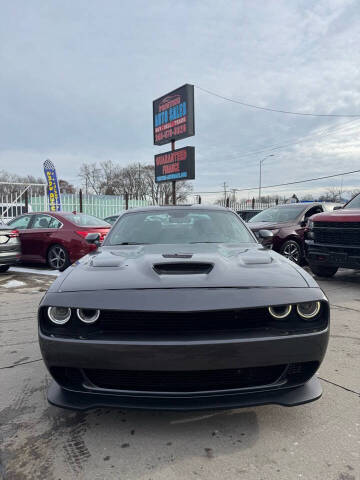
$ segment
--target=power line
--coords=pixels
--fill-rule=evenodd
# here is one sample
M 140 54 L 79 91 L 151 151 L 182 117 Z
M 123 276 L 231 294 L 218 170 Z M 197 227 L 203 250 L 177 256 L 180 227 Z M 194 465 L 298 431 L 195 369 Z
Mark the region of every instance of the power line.
M 271 185 L 267 186 L 263 186 L 261 187 L 262 189 L 269 188 L 291 185 L 310 182 L 313 181 L 320 180 L 337 177 L 340 176 L 352 174 L 360 172 L 360 170 L 353 170 L 355 171 L 344 172 L 336 174 L 325 176 L 318 177 L 304 180 L 289 182 L 278 184 Z M 249 191 L 254 190 L 258 190 L 259 186 L 256 186 L 256 187 L 240 189 L 236 188 L 232 189 L 238 192 Z M 220 191 L 214 191 L 210 192 L 196 192 L 196 194 L 202 194 L 223 193 Z
M 337 127 L 330 130 L 330 127 L 319 132 L 303 137 L 298 138 L 296 141 L 293 141 L 286 144 L 279 145 L 275 145 L 257 150 L 243 153 L 236 153 L 236 155 L 244 156 L 248 156 L 266 152 L 280 149 L 284 148 L 304 142 L 309 141 L 316 140 L 316 139 L 324 136 L 328 136 L 334 133 L 342 130 L 342 128 L 349 124 L 355 123 L 359 121 L 357 118 L 356 120 L 352 120 L 348 122 L 345 122 Z
M 289 146 L 309 141 L 313 141 L 324 136 L 328 136 L 337 133 L 350 124 L 354 123 L 359 122 L 359 119 L 356 119 L 345 122 L 340 125 L 336 126 L 331 126 L 324 129 L 317 133 L 312 134 L 304 137 L 301 137 L 296 141 L 281 145 L 273 145 L 269 147 L 258 150 L 243 153 L 239 152 L 234 152 L 228 156 L 221 158 L 224 160 L 228 159 L 231 160 L 240 160 L 244 157 L 271 152 L 285 148 Z M 258 165 L 250 162 L 245 164 L 251 166 L 255 166 Z
M 247 103 L 227 97 L 223 95 L 210 91 L 199 86 L 195 85 L 196 88 L 204 92 L 227 101 L 241 105 L 247 107 L 261 110 L 266 111 L 280 113 L 284 114 L 301 116 L 320 117 L 339 117 L 337 118 L 346 117 L 360 117 L 360 114 L 321 114 L 298 112 L 282 110 L 268 107 L 262 107 L 258 105 Z

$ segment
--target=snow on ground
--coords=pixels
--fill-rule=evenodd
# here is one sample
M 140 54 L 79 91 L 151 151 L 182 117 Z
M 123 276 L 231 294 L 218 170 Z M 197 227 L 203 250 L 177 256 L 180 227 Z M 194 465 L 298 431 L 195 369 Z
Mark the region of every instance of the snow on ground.
M 16 280 L 10 280 L 1 286 L 4 288 L 15 288 L 20 287 L 25 285 L 25 282 L 20 281 Z
M 60 276 L 60 272 L 56 270 L 46 269 L 38 269 L 30 267 L 11 267 L 8 272 L 14 273 L 12 272 L 25 273 L 36 275 L 56 276 Z

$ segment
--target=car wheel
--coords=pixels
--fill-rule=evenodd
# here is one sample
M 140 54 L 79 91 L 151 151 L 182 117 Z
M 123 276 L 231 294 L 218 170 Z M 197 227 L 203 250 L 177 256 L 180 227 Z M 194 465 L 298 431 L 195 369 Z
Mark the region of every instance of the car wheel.
M 10 267 L 10 265 L 0 265 L 0 273 L 5 273 Z
M 69 256 L 67 250 L 63 246 L 59 245 L 53 245 L 49 250 L 47 256 L 47 262 L 49 267 L 61 271 L 65 270 L 70 264 Z
M 287 240 L 282 246 L 280 250 L 280 253 L 287 258 L 295 263 L 299 265 L 301 265 L 303 260 L 303 255 L 301 247 L 297 241 L 293 240 Z
M 311 265 L 310 263 L 310 268 L 313 273 L 318 276 L 327 278 L 331 277 L 335 275 L 338 269 L 338 267 L 330 267 L 315 265 Z

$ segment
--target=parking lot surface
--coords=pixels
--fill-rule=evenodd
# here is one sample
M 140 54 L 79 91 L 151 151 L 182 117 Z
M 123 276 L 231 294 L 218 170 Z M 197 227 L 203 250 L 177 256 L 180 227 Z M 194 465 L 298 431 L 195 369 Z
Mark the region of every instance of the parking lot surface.
M 0 476 L 6 480 L 39 479 L 45 480 L 86 479 L 134 479 L 138 480 L 177 479 L 200 479 L 353 480 L 360 479 L 360 273 L 342 270 L 332 279 L 320 282 L 332 305 L 331 336 L 327 355 L 318 373 L 324 390 L 323 397 L 318 401 L 307 405 L 290 408 L 271 406 L 224 411 L 209 411 L 188 413 L 98 409 L 83 413 L 62 410 L 47 404 L 46 391 L 51 380 L 42 362 L 37 340 L 36 310 L 43 293 L 55 278 L 43 271 L 30 273 L 16 270 L 0 276 Z

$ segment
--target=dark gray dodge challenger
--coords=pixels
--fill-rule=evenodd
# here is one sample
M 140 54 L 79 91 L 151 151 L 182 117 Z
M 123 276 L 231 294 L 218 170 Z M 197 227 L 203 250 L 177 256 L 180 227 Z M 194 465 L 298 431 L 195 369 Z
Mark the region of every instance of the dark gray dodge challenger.
M 103 406 L 155 409 L 178 409 L 229 408 L 268 404 L 291 406 L 306 403 L 318 399 L 322 392 L 316 373 L 326 351 L 329 333 L 329 305 L 326 297 L 312 277 L 295 264 L 260 244 L 238 216 L 227 208 L 198 206 L 152 207 L 130 210 L 120 216 L 102 245 L 98 245 L 98 234 L 89 234 L 87 240 L 98 248 L 65 271 L 52 285 L 41 302 L 39 309 L 39 341 L 45 363 L 54 380 L 48 392 L 48 402 L 64 408 L 85 409 Z M 265 230 L 259 235 L 264 239 L 272 235 Z

